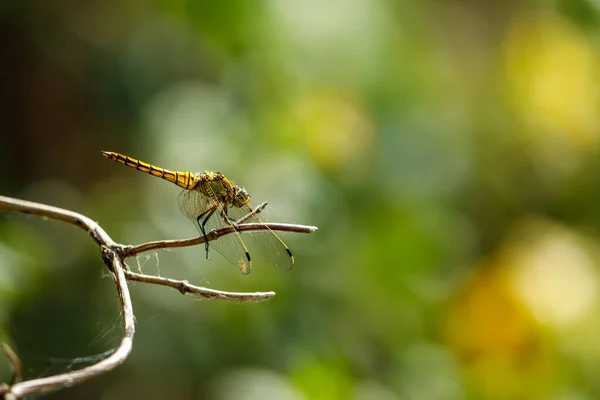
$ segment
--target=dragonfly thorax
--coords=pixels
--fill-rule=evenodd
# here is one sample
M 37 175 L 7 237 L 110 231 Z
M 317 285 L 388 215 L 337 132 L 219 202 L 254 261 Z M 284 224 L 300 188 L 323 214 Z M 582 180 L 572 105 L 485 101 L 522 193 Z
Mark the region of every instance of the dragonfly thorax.
M 230 181 L 223 175 L 217 172 L 205 172 L 196 174 L 197 182 L 194 191 L 195 189 L 209 198 L 214 198 L 227 203 L 231 203 L 233 201 L 234 193 L 234 188 Z

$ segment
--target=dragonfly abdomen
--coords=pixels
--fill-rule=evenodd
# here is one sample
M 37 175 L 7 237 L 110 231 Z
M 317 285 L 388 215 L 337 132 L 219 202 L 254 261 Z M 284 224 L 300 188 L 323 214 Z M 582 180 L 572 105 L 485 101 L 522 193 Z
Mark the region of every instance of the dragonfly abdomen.
M 102 151 L 103 156 L 110 159 L 140 171 L 148 173 L 153 176 L 161 178 L 173 183 L 185 189 L 190 190 L 196 186 L 197 182 L 196 176 L 190 172 L 174 171 L 162 168 L 156 166 L 133 158 L 119 153 L 104 151 Z

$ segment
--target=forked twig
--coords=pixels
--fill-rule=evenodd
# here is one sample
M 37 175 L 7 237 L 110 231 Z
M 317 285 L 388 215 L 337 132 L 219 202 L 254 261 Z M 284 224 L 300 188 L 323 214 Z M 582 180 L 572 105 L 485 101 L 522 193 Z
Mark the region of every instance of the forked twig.
M 195 286 L 183 281 L 135 273 L 128 270 L 124 263 L 125 257 L 133 256 L 144 251 L 162 248 L 191 246 L 206 241 L 203 237 L 185 240 L 165 241 L 147 243 L 136 246 L 127 246 L 114 242 L 108 234 L 97 223 L 82 215 L 72 211 L 33 202 L 0 196 L 0 210 L 23 213 L 72 224 L 86 230 L 100 247 L 103 261 L 110 270 L 114 279 L 123 317 L 123 337 L 119 346 L 111 355 L 95 364 L 76 371 L 22 382 L 16 382 L 20 376 L 20 363 L 14 352 L 5 352 L 13 364 L 15 371 L 13 382 L 0 384 L 0 395 L 7 399 L 16 399 L 32 394 L 72 386 L 111 370 L 125 361 L 132 349 L 135 330 L 133 308 L 127 284 L 127 280 L 156 284 L 176 288 L 182 293 L 190 293 L 209 299 L 219 299 L 239 301 L 263 301 L 273 296 L 275 292 L 238 293 L 226 292 Z M 277 224 L 241 224 L 234 227 L 227 227 L 212 231 L 207 236 L 207 240 L 213 240 L 237 230 L 242 231 L 267 229 L 311 233 L 317 228 L 297 225 Z M 239 221 L 245 221 L 263 210 L 266 203 Z
M 166 240 L 149 242 L 134 246 L 126 246 L 121 248 L 121 254 L 123 258 L 135 256 L 143 252 L 160 249 L 186 247 L 200 244 L 217 239 L 223 236 L 237 231 L 260 230 L 271 230 L 301 233 L 310 233 L 315 231 L 318 227 L 276 223 L 251 223 L 247 224 L 243 223 L 263 210 L 268 205 L 265 201 L 254 210 L 239 220 L 238 224 L 213 230 L 206 235 L 194 238 L 175 240 Z M 175 288 L 183 294 L 190 293 L 209 299 L 219 299 L 236 301 L 251 302 L 265 301 L 274 296 L 276 292 L 262 292 L 246 293 L 221 291 L 192 285 L 186 280 L 176 280 L 157 276 L 141 274 L 126 270 L 125 274 L 128 280 L 160 285 Z

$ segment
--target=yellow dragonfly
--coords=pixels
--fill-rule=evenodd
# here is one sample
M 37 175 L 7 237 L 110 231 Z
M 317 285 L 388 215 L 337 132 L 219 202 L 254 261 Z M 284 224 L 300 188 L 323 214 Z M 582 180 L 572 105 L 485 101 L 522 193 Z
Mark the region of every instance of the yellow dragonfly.
M 214 248 L 230 262 L 241 270 L 243 274 L 248 274 L 251 269 L 251 256 L 245 241 L 257 242 L 258 248 L 262 249 L 262 257 L 268 262 L 278 268 L 285 270 L 292 269 L 294 262 L 294 258 L 290 250 L 277 234 L 266 226 L 261 230 L 241 232 L 235 228 L 237 221 L 245 221 L 253 223 L 264 224 L 250 205 L 250 195 L 243 187 L 234 185 L 222 174 L 218 172 L 207 172 L 197 173 L 177 171 L 173 171 L 152 165 L 119 153 L 102 151 L 103 156 L 138 170 L 174 183 L 184 189 L 178 196 L 178 204 L 183 214 L 192 221 L 202 236 L 207 238 L 207 233 L 214 229 L 228 226 L 233 227 L 234 232 L 220 237 L 210 242 L 210 247 Z M 209 242 L 205 241 L 206 258 L 208 259 Z

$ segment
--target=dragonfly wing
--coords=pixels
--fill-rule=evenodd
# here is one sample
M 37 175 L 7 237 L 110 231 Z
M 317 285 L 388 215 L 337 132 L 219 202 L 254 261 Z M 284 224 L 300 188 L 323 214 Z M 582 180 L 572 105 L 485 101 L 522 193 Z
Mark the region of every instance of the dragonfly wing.
M 242 238 L 245 244 L 251 249 L 252 253 L 257 255 L 259 260 L 274 266 L 279 269 L 286 270 L 292 269 L 294 262 L 294 258 L 289 248 L 285 243 L 273 230 L 269 229 L 265 226 L 265 230 L 258 230 L 244 231 L 240 232 Z M 251 206 L 247 205 L 239 208 L 231 206 L 227 209 L 230 220 L 234 223 L 250 214 L 252 210 Z M 266 224 L 255 214 L 243 222 L 248 223 Z
M 195 190 L 183 190 L 178 197 L 178 204 L 181 211 L 185 216 L 193 221 L 201 234 L 200 226 L 196 223 L 198 217 L 208 212 L 217 206 L 217 202 L 210 198 Z
M 192 221 L 201 235 L 207 234 L 214 229 L 232 225 L 224 213 L 222 204 L 215 198 L 211 198 L 195 190 L 183 190 L 178 197 L 178 203 L 182 213 Z M 250 255 L 238 231 L 234 231 L 215 240 L 208 242 L 208 246 L 213 248 L 232 264 L 241 270 L 243 274 L 248 274 L 251 269 L 251 260 Z

